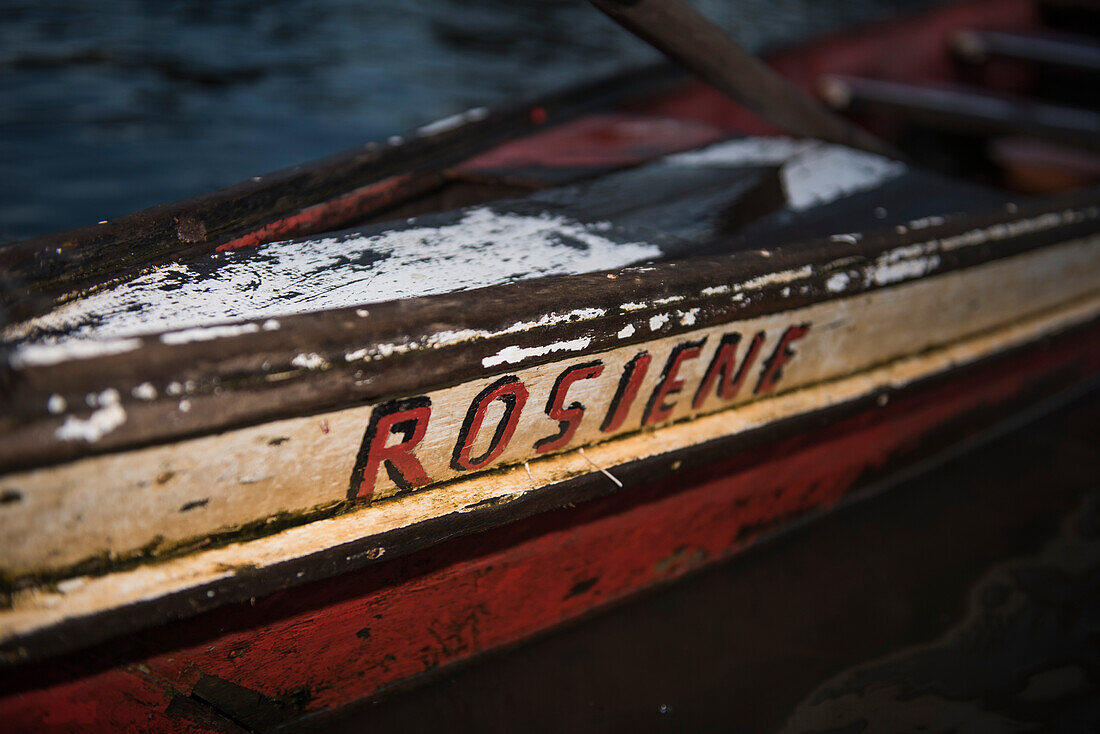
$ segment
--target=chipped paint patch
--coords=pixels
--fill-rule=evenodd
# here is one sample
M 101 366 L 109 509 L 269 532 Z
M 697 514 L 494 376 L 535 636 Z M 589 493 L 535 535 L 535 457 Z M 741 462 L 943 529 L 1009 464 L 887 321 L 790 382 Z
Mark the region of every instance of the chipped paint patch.
M 488 368 L 506 363 L 515 364 L 527 359 L 561 351 L 580 351 L 588 347 L 591 342 L 589 336 L 576 339 L 556 342 L 548 345 L 536 347 L 528 347 L 510 346 L 501 350 L 495 355 L 483 358 L 482 363 L 483 367 Z
M 5 328 L 2 339 L 9 342 L 26 341 L 14 349 L 13 363 L 18 367 L 45 364 L 136 349 L 138 340 L 108 341 L 122 337 L 163 332 L 168 344 L 226 336 L 278 327 L 275 317 L 462 290 L 543 277 L 613 269 L 659 257 L 660 247 L 641 241 L 621 242 L 609 239 L 605 224 L 585 224 L 551 212 L 532 215 L 496 211 L 486 206 L 462 211 L 459 221 L 439 226 L 412 226 L 369 234 L 356 233 L 305 241 L 276 242 L 251 249 L 211 255 L 188 264 L 172 263 L 149 270 L 130 281 L 94 292 L 58 307 L 48 314 Z M 264 322 L 210 327 L 209 323 L 247 321 Z
M 830 276 L 826 283 L 826 289 L 831 293 L 838 293 L 844 291 L 847 287 L 851 279 L 847 273 L 841 272 Z
M 654 315 L 654 316 L 649 319 L 649 327 L 651 331 L 657 331 L 668 323 L 671 317 L 668 313 Z
M 876 188 L 884 183 L 905 173 L 908 169 L 905 164 L 876 154 L 849 149 L 842 146 L 822 144 L 796 156 L 781 168 L 780 177 L 791 208 L 797 210 L 804 210 L 824 205 L 859 192 Z
M 927 274 L 936 268 L 940 261 L 939 256 L 933 255 L 912 259 L 908 259 L 897 262 L 884 262 L 873 268 L 867 274 L 868 282 L 881 286 L 921 277 Z
M 821 143 L 811 140 L 803 140 L 777 136 L 767 137 L 749 137 L 726 141 L 699 150 L 668 156 L 665 160 L 669 165 L 686 166 L 727 166 L 731 167 L 744 166 L 779 165 L 794 156 L 812 149 Z
M 64 397 L 58 394 L 52 394 L 47 401 L 47 409 L 50 414 L 61 414 L 67 409 L 67 402 Z
M 428 349 L 437 349 L 461 343 L 466 343 L 525 332 L 562 323 L 574 323 L 593 320 L 605 316 L 606 310 L 599 308 L 579 308 L 567 312 L 546 314 L 534 321 L 518 321 L 507 327 L 496 330 L 468 329 L 443 331 L 412 341 L 397 343 L 380 343 L 368 348 L 348 353 L 356 359 L 377 359 L 387 357 L 392 354 L 399 354 Z M 345 359 L 354 360 L 345 355 Z
M 80 419 L 71 415 L 67 416 L 64 424 L 55 430 L 55 436 L 62 441 L 74 441 L 81 440 L 91 443 L 97 442 L 103 436 L 115 430 L 126 421 L 127 415 L 120 403 L 119 393 L 113 389 L 108 389 L 96 396 L 95 403 L 101 406 L 86 419 Z
M 317 370 L 325 368 L 329 364 L 325 358 L 318 354 L 314 353 L 303 353 L 295 356 L 291 362 L 293 366 L 308 370 Z
M 813 275 L 813 267 L 808 265 L 799 268 L 780 271 L 759 276 L 746 281 L 738 287 L 744 290 L 756 290 L 775 285 L 781 285 L 808 278 Z
M 247 323 L 243 324 L 230 324 L 205 327 L 198 327 L 179 331 L 164 333 L 159 338 L 162 343 L 174 345 L 196 342 L 205 342 L 227 337 L 231 337 L 260 331 L 260 326 L 255 323 Z
M 625 339 L 633 336 L 636 331 L 635 325 L 631 324 L 626 324 L 617 334 L 618 339 Z
M 702 150 L 670 156 L 664 160 L 667 164 L 679 166 L 778 166 L 781 183 L 790 207 L 795 210 L 803 210 L 827 204 L 858 192 L 875 188 L 907 171 L 906 164 L 879 155 L 813 140 L 801 140 L 779 137 L 749 137 L 716 144 Z
M 680 318 L 680 324 L 686 326 L 695 325 L 697 316 L 701 308 L 693 308 L 686 311 L 678 311 L 677 313 Z
M 114 339 L 111 340 L 75 341 L 29 345 L 22 345 L 14 350 L 10 358 L 11 364 L 14 368 L 19 369 L 36 366 L 46 366 L 74 360 L 80 360 L 120 354 L 138 349 L 141 345 L 141 339 Z
M 458 128 L 463 125 L 485 119 L 489 113 L 488 107 L 478 107 L 453 115 L 449 116 L 423 126 L 417 130 L 417 134 L 424 137 L 434 136 Z
M 154 386 L 148 382 L 144 382 L 133 388 L 132 387 L 131 393 L 133 397 L 140 400 L 151 401 L 157 397 L 157 392 Z
M 947 221 L 944 216 L 929 216 L 910 221 L 908 224 L 909 229 L 914 230 L 918 230 L 941 225 Z

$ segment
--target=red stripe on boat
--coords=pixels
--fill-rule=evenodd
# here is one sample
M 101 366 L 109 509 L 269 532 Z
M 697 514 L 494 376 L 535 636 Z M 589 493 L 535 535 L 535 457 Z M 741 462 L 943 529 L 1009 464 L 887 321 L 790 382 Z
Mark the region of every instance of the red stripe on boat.
M 224 243 L 215 248 L 217 252 L 225 252 L 266 243 L 281 239 L 333 229 L 365 217 L 379 209 L 409 194 L 411 190 L 425 191 L 435 187 L 442 178 L 437 175 L 406 173 L 358 188 L 348 193 L 323 203 L 308 207 L 288 216 L 274 220 L 247 234 Z

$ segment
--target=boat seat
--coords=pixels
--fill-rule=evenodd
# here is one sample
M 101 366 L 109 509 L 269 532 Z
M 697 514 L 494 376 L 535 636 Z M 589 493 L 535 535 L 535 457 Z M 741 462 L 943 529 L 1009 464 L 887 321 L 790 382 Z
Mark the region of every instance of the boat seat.
M 1048 104 L 963 86 L 924 86 L 848 76 L 824 76 L 821 82 L 821 94 L 832 107 L 847 112 L 891 116 L 937 129 L 981 134 L 1025 134 L 1088 147 L 1100 147 L 1100 112 Z
M 1100 73 L 1100 44 L 1087 37 L 1065 35 L 1009 33 L 970 29 L 956 31 L 952 39 L 952 49 L 956 56 L 971 63 L 983 63 L 995 58 L 1001 58 L 1082 72 Z

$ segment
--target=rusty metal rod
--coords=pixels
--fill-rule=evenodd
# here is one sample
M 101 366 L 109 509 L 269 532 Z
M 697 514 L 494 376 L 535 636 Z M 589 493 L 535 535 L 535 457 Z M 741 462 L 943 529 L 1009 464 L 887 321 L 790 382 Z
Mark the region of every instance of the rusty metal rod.
M 751 109 L 773 124 L 795 135 L 815 138 L 894 157 L 901 157 L 884 142 L 835 114 L 732 41 L 723 31 L 684 0 L 589 0 L 592 4 L 625 28 L 736 101 Z

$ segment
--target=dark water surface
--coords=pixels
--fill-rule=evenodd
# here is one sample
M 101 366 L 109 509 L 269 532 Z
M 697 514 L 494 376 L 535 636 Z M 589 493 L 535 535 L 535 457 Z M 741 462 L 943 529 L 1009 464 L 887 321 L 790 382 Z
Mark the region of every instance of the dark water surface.
M 656 58 L 655 54 L 581 0 L 68 0 L 0 0 L 0 242 L 101 221 L 383 138 L 468 108 L 528 97 Z M 697 6 L 756 50 L 928 4 L 930 0 L 695 0 Z

